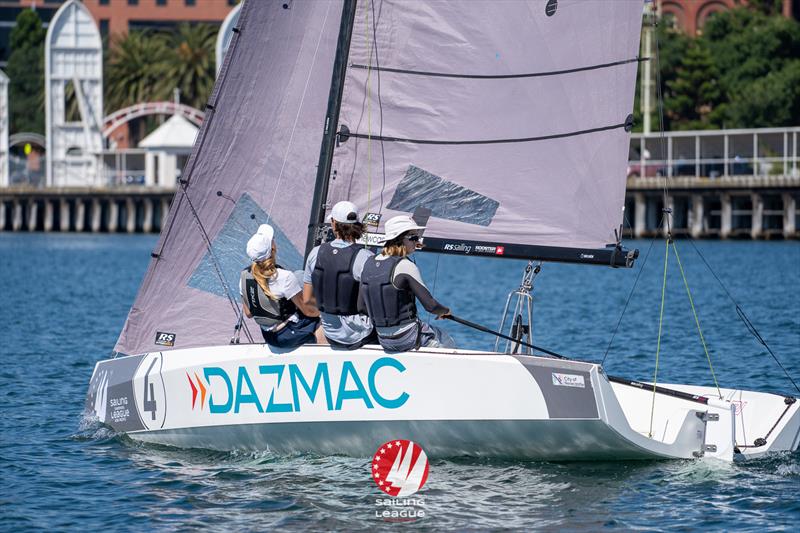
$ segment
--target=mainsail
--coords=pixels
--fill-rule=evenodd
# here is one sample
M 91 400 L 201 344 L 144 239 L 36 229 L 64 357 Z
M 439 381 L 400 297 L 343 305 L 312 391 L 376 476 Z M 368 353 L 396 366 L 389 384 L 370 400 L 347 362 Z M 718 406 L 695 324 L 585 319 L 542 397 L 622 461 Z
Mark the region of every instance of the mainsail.
M 249 1 L 244 4 L 234 36 L 209 103 L 206 116 L 144 280 L 114 350 L 130 354 L 163 349 L 162 346 L 186 347 L 226 343 L 231 337 L 240 312 L 238 273 L 247 263 L 244 244 L 260 223 L 268 222 L 276 228 L 279 261 L 286 268 L 301 269 L 309 216 L 342 10 L 342 2 L 301 2 Z M 246 322 L 245 336 L 259 330 L 252 322 Z
M 352 200 L 366 213 L 378 213 L 384 219 L 424 207 L 432 213 L 425 236 L 428 249 L 454 253 L 473 253 L 620 265 L 629 260 L 616 247 L 623 214 L 626 164 L 642 9 L 641 1 L 562 0 L 467 2 L 411 2 L 391 0 L 296 2 L 246 0 L 201 129 L 143 283 L 114 349 L 131 354 L 175 347 L 218 345 L 229 340 L 242 311 L 237 284 L 239 270 L 247 263 L 243 244 L 261 223 L 268 222 L 276 228 L 279 261 L 284 268 L 301 269 L 305 250 L 318 240 L 327 209 L 341 199 Z M 245 319 L 244 339 L 252 339 L 258 327 Z
M 402 2 L 373 0 L 357 3 L 328 192 L 328 207 L 345 198 L 356 203 L 364 212 L 381 213 L 382 220 L 426 206 L 433 211 L 425 235 L 428 250 L 596 262 L 593 251 L 617 243 L 623 219 L 626 165 L 638 56 L 643 2 L 590 0 L 459 2 Z

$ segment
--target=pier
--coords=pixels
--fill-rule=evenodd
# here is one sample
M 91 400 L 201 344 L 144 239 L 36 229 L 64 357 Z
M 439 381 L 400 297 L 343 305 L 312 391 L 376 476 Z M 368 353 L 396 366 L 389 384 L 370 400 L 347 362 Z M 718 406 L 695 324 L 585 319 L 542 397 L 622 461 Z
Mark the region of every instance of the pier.
M 695 238 L 711 238 L 792 239 L 799 238 L 798 201 L 800 197 L 800 154 L 798 146 L 800 127 L 759 129 L 670 132 L 663 134 L 633 134 L 630 146 L 625 208 L 626 234 L 638 238 L 667 234 L 667 223 L 663 215 L 665 208 L 671 211 L 671 233 L 676 236 L 689 235 Z
M 138 186 L 120 187 L 64 187 L 48 188 L 18 187 L 0 188 L 0 231 L 85 232 L 109 232 L 144 233 L 159 232 L 164 222 L 175 192 L 175 188 Z

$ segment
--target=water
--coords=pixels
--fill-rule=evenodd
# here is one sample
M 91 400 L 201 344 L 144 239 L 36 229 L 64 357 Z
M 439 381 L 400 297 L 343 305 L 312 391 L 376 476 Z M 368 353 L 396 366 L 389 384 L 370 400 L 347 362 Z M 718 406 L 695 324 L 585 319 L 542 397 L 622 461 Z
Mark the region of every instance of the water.
M 242 455 L 141 445 L 96 426 L 81 426 L 82 404 L 94 363 L 109 353 L 131 304 L 156 240 L 153 236 L 19 235 L 0 234 L 0 352 L 3 364 L 0 370 L 0 530 L 35 529 L 130 530 L 192 528 L 211 530 L 259 530 L 271 528 L 360 530 L 403 526 L 375 518 L 377 490 L 369 479 L 369 460 L 342 457 Z M 674 529 L 705 528 L 727 530 L 795 529 L 800 515 L 800 453 L 729 465 L 710 461 L 562 464 L 456 458 L 431 461 L 429 480 L 421 493 L 427 515 L 413 526 L 431 529 L 539 528 L 544 529 Z M 800 376 L 800 244 L 793 242 L 700 242 L 700 249 L 796 381 Z M 637 271 L 546 264 L 536 282 L 535 344 L 593 361 L 602 359 Z M 730 301 L 689 245 L 682 240 L 679 249 L 720 385 L 789 393 L 792 385 L 739 321 Z M 495 327 L 508 289 L 518 283 L 524 262 L 445 257 L 420 256 L 418 261 L 436 296 L 460 316 Z M 656 241 L 606 362 L 609 373 L 643 379 L 653 375 L 664 249 L 664 243 Z M 711 383 L 710 374 L 675 260 L 671 256 L 659 381 Z M 488 349 L 494 340 L 448 322 L 447 326 L 461 346 Z M 644 257 L 650 243 L 637 242 Z

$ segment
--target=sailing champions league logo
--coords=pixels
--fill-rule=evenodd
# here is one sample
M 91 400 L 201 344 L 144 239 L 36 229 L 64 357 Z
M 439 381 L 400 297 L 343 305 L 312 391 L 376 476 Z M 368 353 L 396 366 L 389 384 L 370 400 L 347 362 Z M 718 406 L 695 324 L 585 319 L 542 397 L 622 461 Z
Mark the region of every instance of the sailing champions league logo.
M 384 443 L 376 452 L 371 463 L 371 475 L 379 490 L 392 498 L 376 499 L 376 517 L 394 521 L 407 521 L 424 517 L 424 501 L 420 498 L 407 498 L 418 492 L 426 483 L 429 471 L 429 462 L 423 449 L 417 444 L 409 440 L 399 439 Z

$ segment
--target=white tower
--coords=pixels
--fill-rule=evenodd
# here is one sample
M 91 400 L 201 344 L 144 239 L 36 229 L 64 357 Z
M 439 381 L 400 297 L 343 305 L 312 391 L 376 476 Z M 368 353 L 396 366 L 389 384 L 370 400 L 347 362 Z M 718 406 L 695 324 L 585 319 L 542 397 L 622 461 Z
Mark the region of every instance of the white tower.
M 67 0 L 56 13 L 48 28 L 45 45 L 45 91 L 47 154 L 47 186 L 75 186 L 100 185 L 98 158 L 102 148 L 103 87 L 102 70 L 102 43 L 99 31 L 91 15 L 84 5 L 76 0 Z
M 9 78 L 0 70 L 0 187 L 9 187 L 9 118 L 8 95 L 8 90 Z
M 217 36 L 216 45 L 216 73 L 218 75 L 222 65 L 229 45 L 233 35 L 233 29 L 237 24 L 242 4 L 240 1 L 228 14 L 221 25 Z

